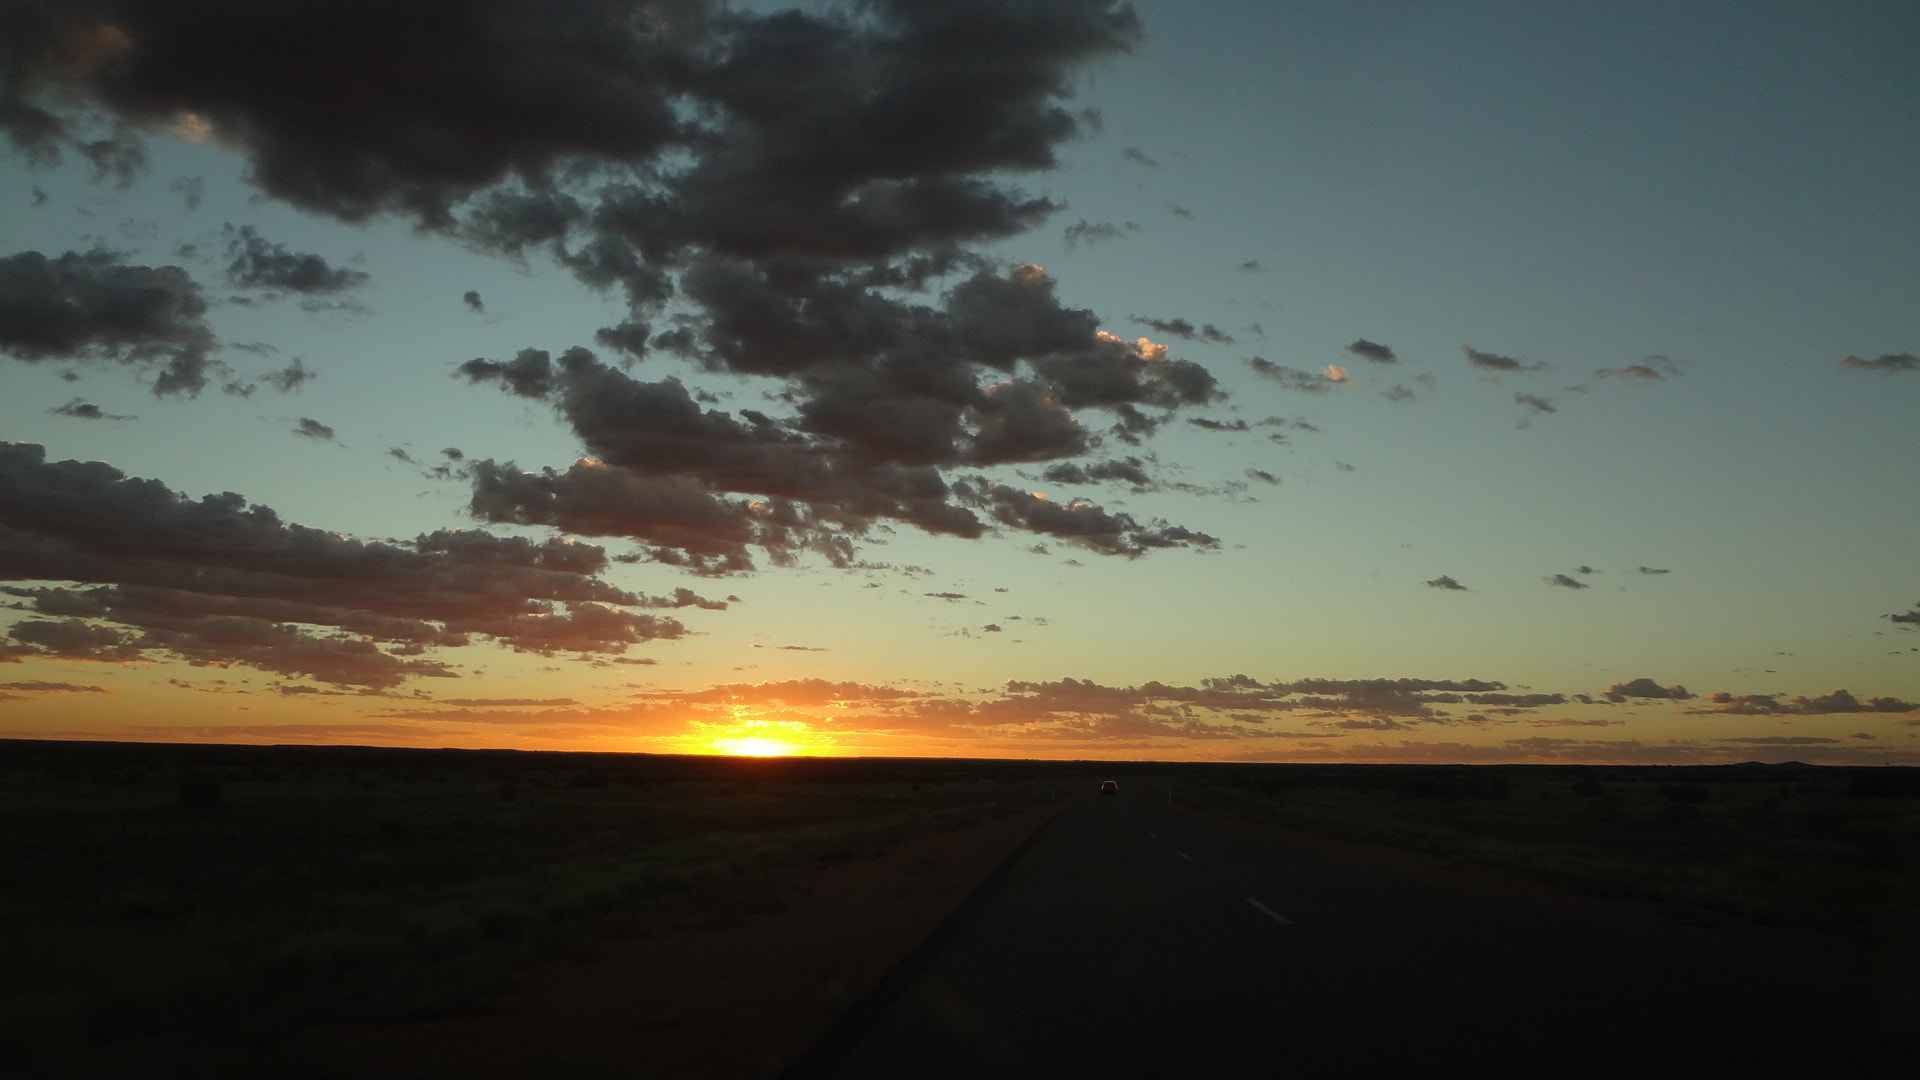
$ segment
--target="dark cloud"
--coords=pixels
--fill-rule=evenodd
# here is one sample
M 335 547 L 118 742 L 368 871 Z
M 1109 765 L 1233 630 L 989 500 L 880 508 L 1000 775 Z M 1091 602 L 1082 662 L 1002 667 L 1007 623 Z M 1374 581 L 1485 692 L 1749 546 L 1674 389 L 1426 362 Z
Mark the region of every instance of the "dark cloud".
M 1136 147 L 1128 146 L 1121 151 L 1122 157 L 1135 163 L 1150 168 L 1158 168 L 1158 162 Z
M 778 380 L 793 416 L 706 411 L 676 382 L 642 383 L 571 350 L 555 365 L 542 352 L 465 364 L 463 375 L 552 403 L 597 463 L 537 474 L 490 462 L 475 466 L 475 509 L 488 519 L 599 529 L 647 542 L 651 557 L 707 570 L 745 568 L 753 545 L 780 559 L 810 548 L 844 562 L 852 539 L 889 518 L 937 533 L 977 537 L 988 524 L 1063 530 L 1116 554 L 1201 537 L 1176 526 L 1108 526 L 1125 516 L 1020 512 L 985 495 L 958 499 L 944 471 L 1077 458 L 1095 444 L 1077 413 L 1109 412 L 1112 437 L 1137 444 L 1163 421 L 1148 414 L 1218 399 L 1212 375 L 1156 345 L 1101 333 L 1093 313 L 1064 306 L 1038 267 L 996 268 L 969 248 L 1034 228 L 1059 206 L 1014 187 L 1011 177 L 1055 167 L 1057 148 L 1088 123 L 1066 106 L 1084 66 L 1133 49 L 1140 29 L 1131 8 L 1104 0 L 1030 0 L 959 5 L 877 0 L 845 10 L 750 12 L 707 0 L 456 0 L 429 4 L 269 7 L 186 1 L 49 7 L 19 21 L 0 119 L 18 145 L 43 156 L 73 145 L 87 115 L 216 138 L 246 158 L 249 178 L 267 195 L 350 223 L 391 214 L 511 260 L 544 253 L 593 289 L 622 291 L 628 317 L 594 337 L 629 360 L 662 350 L 713 372 Z M 288 289 L 347 288 L 351 273 L 236 232 L 237 279 Z M 617 489 L 640 500 L 635 511 L 602 501 Z M 86 62 L 68 62 L 81 40 L 91 43 Z
M 1585 589 L 1590 587 L 1586 583 L 1563 573 L 1556 573 L 1544 579 L 1548 584 L 1569 589 Z
M 469 310 L 478 313 L 484 313 L 485 305 L 480 293 L 476 290 L 467 290 L 462 297 L 462 301 Z
M 1147 326 L 1160 333 L 1191 341 L 1201 341 L 1220 344 L 1233 344 L 1235 339 L 1211 324 L 1204 324 L 1198 328 L 1185 318 L 1161 319 L 1137 315 L 1129 315 L 1133 322 Z
M 1589 565 L 1583 564 L 1575 568 L 1575 572 L 1584 575 L 1591 575 L 1599 572 Z
M 715 572 L 750 569 L 746 547 L 762 546 L 778 564 L 809 548 L 845 566 L 855 539 L 886 518 L 933 532 L 977 538 L 985 527 L 974 511 L 992 506 L 1000 524 L 1046 532 L 1066 525 L 1050 513 L 1018 514 L 975 491 L 963 499 L 941 470 L 1078 457 L 1092 442 L 1071 409 L 1103 409 L 1148 423 L 1136 409 L 1200 404 L 1218 397 L 1211 375 L 1148 341 L 1130 343 L 1096 330 L 1092 314 L 1058 306 L 1051 279 L 1034 267 L 1017 267 L 1004 275 L 982 271 L 960 282 L 935 309 L 835 285 L 802 298 L 780 291 L 768 277 L 742 270 L 696 275 L 694 288 L 714 310 L 730 312 L 706 331 L 703 362 L 747 374 L 777 375 L 795 381 L 798 414 L 780 419 L 754 410 L 706 411 L 677 379 L 642 383 L 578 347 L 557 356 L 526 349 L 509 361 L 477 359 L 460 366 L 461 376 L 553 404 L 596 459 L 544 477 L 489 463 L 476 465 L 474 511 L 485 520 L 546 524 L 589 535 L 623 535 L 654 544 L 654 557 Z M 1089 531 L 1083 541 L 1098 549 L 1135 554 L 1131 541 L 1114 546 Z M 1126 525 L 1144 538 L 1174 538 L 1183 533 Z
M 1468 344 L 1462 346 L 1465 355 L 1470 364 L 1484 373 L 1494 374 L 1520 372 L 1535 372 L 1545 370 L 1547 366 L 1544 362 L 1527 363 L 1514 358 L 1478 350 Z
M 103 462 L 48 461 L 38 445 L 0 443 L 0 579 L 36 584 L 8 587 L 36 615 L 11 626 L 12 648 L 25 654 L 120 662 L 165 656 L 201 665 L 241 664 L 282 675 L 377 689 L 417 676 L 452 677 L 452 668 L 424 656 L 427 650 L 490 639 L 522 652 L 620 653 L 630 645 L 684 633 L 676 620 L 626 610 L 661 602 L 612 587 L 597 576 L 608 562 L 602 548 L 557 538 L 542 543 L 472 531 L 440 531 L 405 542 L 360 540 L 281 521 L 273 511 L 229 492 L 193 500 L 153 480 L 130 478 Z
M 1557 411 L 1549 399 L 1538 395 L 1526 393 L 1515 393 L 1514 402 L 1523 406 L 1533 415 L 1551 414 Z
M 1646 698 L 1680 700 L 1688 700 L 1695 696 L 1679 685 L 1664 687 L 1650 678 L 1643 677 L 1624 682 L 1617 682 L 1608 687 L 1604 694 L 1609 701 L 1622 702 L 1629 698 Z
M 1381 396 L 1389 401 L 1400 402 L 1406 402 L 1418 400 L 1416 393 L 1403 385 L 1397 384 L 1381 392 Z
M 1239 269 L 1245 272 L 1252 273 L 1264 273 L 1266 268 L 1256 259 L 1239 264 Z
M 1068 251 L 1076 251 L 1081 244 L 1088 245 L 1122 239 L 1132 232 L 1138 231 L 1141 226 L 1132 222 L 1117 224 L 1105 222 L 1091 222 L 1085 218 L 1063 229 L 1063 244 Z
M 1264 470 L 1249 468 L 1244 472 L 1248 477 L 1268 484 L 1277 486 L 1281 484 L 1281 480 L 1273 474 Z
M 100 249 L 83 254 L 70 251 L 54 259 L 32 250 L 0 259 L 0 351 L 23 360 L 107 360 L 160 367 L 153 389 L 156 394 L 196 394 L 207 385 L 215 337 L 205 321 L 207 306 L 198 285 L 182 267 L 151 267 L 126 264 L 118 253 Z
M 301 417 L 293 432 L 299 436 L 320 441 L 334 441 L 336 433 L 332 427 L 310 418 Z
M 1442 575 L 1434 579 L 1427 580 L 1425 584 L 1430 587 L 1450 591 L 1470 591 L 1450 575 Z
M 1047 482 L 1059 484 L 1088 484 L 1106 482 L 1121 482 L 1129 484 L 1138 489 L 1149 489 L 1158 486 L 1144 470 L 1142 460 L 1136 456 L 1084 464 L 1062 462 L 1049 467 L 1041 476 Z
M 1894 372 L 1920 370 L 1920 357 L 1909 354 L 1884 354 L 1870 361 L 1854 355 L 1849 355 L 1841 359 L 1838 364 L 1841 369 L 1866 370 L 1875 370 L 1890 374 Z
M 1596 378 L 1632 381 L 1662 381 L 1667 377 L 1680 375 L 1678 366 L 1664 355 L 1654 354 L 1648 356 L 1640 363 L 1629 365 L 1620 369 L 1597 369 L 1594 374 Z
M 1651 576 L 1671 573 L 1670 569 L 1658 568 L 1642 565 L 1637 570 L 1638 574 Z
M 1734 695 L 1724 692 L 1707 695 L 1707 707 L 1696 711 L 1739 715 L 1826 715 L 1856 713 L 1904 714 L 1920 710 L 1920 704 L 1893 697 L 1870 697 L 1862 701 L 1843 688 L 1818 697 L 1795 696 L 1784 701 L 1780 700 L 1783 695 L 1769 694 Z
M 1913 610 L 1903 613 L 1892 613 L 1886 617 L 1894 622 L 1912 625 L 1920 625 L 1920 604 L 1916 604 Z
M 1394 363 L 1399 360 L 1393 349 L 1385 345 L 1373 342 L 1363 338 L 1357 340 L 1346 346 L 1346 351 L 1373 363 Z
M 1141 526 L 1130 514 L 1110 512 L 1095 504 L 1078 499 L 1064 503 L 976 476 L 956 481 L 953 492 L 960 502 L 981 509 L 1003 526 L 1063 539 L 1105 554 L 1135 557 L 1153 549 L 1177 547 L 1218 548 L 1218 538 L 1159 520 Z
M 49 410 L 51 414 L 73 418 L 92 420 L 111 420 L 120 421 L 137 419 L 137 416 L 110 414 L 105 412 L 97 405 L 75 398 L 67 403 Z
M 1323 393 L 1332 388 L 1332 381 L 1320 372 L 1310 372 L 1273 363 L 1262 357 L 1256 356 L 1245 361 L 1251 369 L 1263 377 L 1278 383 L 1284 388 L 1303 393 Z
M 342 267 L 332 267 L 319 255 L 290 252 L 284 245 L 268 242 L 251 226 L 229 227 L 225 230 L 229 238 L 228 254 L 231 259 L 226 271 L 227 281 L 235 287 L 312 295 L 334 294 L 362 285 L 370 278 L 367 273 Z
M 317 373 L 305 366 L 303 361 L 296 357 L 286 368 L 268 372 L 259 377 L 259 381 L 271 386 L 283 394 L 292 392 L 317 377 Z
M 1193 220 L 1195 216 L 1191 210 L 1181 205 L 1170 202 L 1164 203 L 1168 212 L 1178 217 L 1189 220 Z
M 1240 419 L 1229 421 L 1222 421 L 1199 417 L 1189 417 L 1186 422 L 1190 425 L 1210 432 L 1241 432 L 1249 430 L 1250 426 L 1246 420 Z

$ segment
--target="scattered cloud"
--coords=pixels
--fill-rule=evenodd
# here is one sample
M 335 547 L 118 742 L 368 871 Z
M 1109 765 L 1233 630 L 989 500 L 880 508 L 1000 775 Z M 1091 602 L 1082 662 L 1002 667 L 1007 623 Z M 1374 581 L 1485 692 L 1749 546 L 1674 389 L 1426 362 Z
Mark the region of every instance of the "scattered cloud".
M 1434 579 L 1427 580 L 1425 584 L 1432 588 L 1453 591 L 1470 591 L 1450 575 L 1442 575 Z
M 1637 568 L 1637 573 L 1650 576 L 1659 575 L 1663 575 L 1671 573 L 1671 569 L 1657 568 L 1644 565 Z
M 1654 354 L 1646 357 L 1642 362 L 1617 369 L 1597 369 L 1594 374 L 1595 378 L 1629 381 L 1662 381 L 1668 377 L 1677 377 L 1680 373 L 1678 366 L 1665 355 Z
M 253 226 L 226 227 L 230 263 L 226 271 L 227 282 L 238 288 L 256 289 L 276 293 L 296 293 L 310 296 L 334 294 L 360 286 L 370 279 L 367 273 L 343 267 L 332 267 L 319 255 L 290 252 L 284 245 L 269 242 Z
M 462 294 L 462 302 L 469 310 L 475 313 L 485 313 L 485 304 L 480 293 L 476 290 L 469 290 Z
M 335 441 L 336 436 L 335 430 L 330 426 L 310 418 L 301 417 L 293 430 L 296 435 L 318 441 Z
M 1854 355 L 1849 355 L 1841 359 L 1837 365 L 1842 369 L 1879 371 L 1890 374 L 1894 372 L 1920 370 L 1920 358 L 1910 353 L 1901 354 L 1884 354 L 1870 361 Z
M 0 564 L 13 582 L 73 582 L 5 587 L 32 615 L 13 624 L 4 646 L 15 654 L 117 663 L 165 657 L 201 665 L 243 665 L 282 675 L 378 691 L 414 677 L 453 677 L 451 666 L 425 656 L 428 649 L 492 640 L 518 651 L 618 654 L 634 643 L 681 636 L 685 628 L 677 620 L 629 611 L 658 601 L 614 587 L 597 577 L 608 561 L 600 547 L 557 538 L 541 543 L 474 530 L 434 532 L 409 541 L 364 541 L 281 521 L 274 511 L 229 493 L 193 500 L 153 480 L 131 478 L 102 462 L 48 461 L 39 445 L 0 443 Z
M 1845 689 L 1839 689 L 1818 697 L 1795 696 L 1784 700 L 1781 694 L 1759 694 L 1737 695 L 1725 692 L 1717 692 L 1706 697 L 1706 705 L 1693 711 L 1737 715 L 1819 715 L 1865 713 L 1905 714 L 1920 710 L 1920 704 L 1889 696 L 1874 696 L 1862 701 Z
M 1566 574 L 1562 573 L 1556 573 L 1543 579 L 1550 585 L 1576 590 L 1589 588 L 1588 584 Z
M 1149 168 L 1158 168 L 1158 162 L 1154 159 L 1136 147 L 1129 146 L 1124 148 L 1121 152 L 1122 157 L 1139 165 Z
M 49 410 L 51 414 L 72 418 L 90 420 L 108 420 L 121 421 L 138 419 L 134 415 L 108 414 L 97 405 L 75 398 L 67 403 Z
M 1238 268 L 1244 272 L 1257 274 L 1266 272 L 1266 268 L 1256 259 L 1251 259 L 1239 264 Z
M 1311 372 L 1274 363 L 1256 355 L 1245 362 L 1251 369 L 1263 377 L 1280 384 L 1283 388 L 1297 392 L 1317 394 L 1327 392 L 1333 384 L 1323 373 Z
M 1603 694 L 1609 701 L 1622 702 L 1630 698 L 1641 698 L 1683 700 L 1691 699 L 1695 696 L 1679 685 L 1664 687 L 1650 678 L 1643 677 L 1624 682 L 1615 682 Z
M 1494 375 L 1521 372 L 1538 372 L 1546 369 L 1547 365 L 1543 362 L 1528 363 L 1511 357 L 1478 350 L 1468 343 L 1461 347 L 1469 363 L 1484 374 Z
M 1067 251 L 1076 251 L 1082 244 L 1089 245 L 1123 239 L 1131 233 L 1139 230 L 1140 226 L 1132 221 L 1119 224 L 1104 222 L 1094 222 L 1083 219 L 1063 229 L 1063 242 Z
M 1160 333 L 1190 341 L 1201 341 L 1220 344 L 1233 344 L 1235 339 L 1211 324 L 1204 324 L 1197 329 L 1191 322 L 1183 318 L 1163 319 L 1130 314 L 1131 321 L 1147 326 Z
M 1395 363 L 1399 358 L 1391 347 L 1361 338 L 1346 346 L 1346 351 L 1365 360 L 1375 363 Z
M 117 253 L 99 247 L 85 254 L 70 251 L 53 259 L 31 250 L 0 259 L 0 352 L 30 362 L 53 359 L 110 361 L 159 369 L 152 387 L 155 395 L 197 395 L 208 383 L 215 338 L 205 319 L 207 304 L 198 285 L 184 269 L 176 266 L 153 267 L 129 264 Z

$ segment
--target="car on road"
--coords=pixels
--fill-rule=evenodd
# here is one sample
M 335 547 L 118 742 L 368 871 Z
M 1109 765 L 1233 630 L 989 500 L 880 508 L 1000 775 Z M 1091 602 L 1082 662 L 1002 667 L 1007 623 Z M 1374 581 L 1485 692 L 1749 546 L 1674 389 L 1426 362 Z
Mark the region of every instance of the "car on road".
M 1101 782 L 1099 790 L 1102 794 L 1111 795 L 1117 795 L 1119 790 L 1117 781 L 1109 779 Z

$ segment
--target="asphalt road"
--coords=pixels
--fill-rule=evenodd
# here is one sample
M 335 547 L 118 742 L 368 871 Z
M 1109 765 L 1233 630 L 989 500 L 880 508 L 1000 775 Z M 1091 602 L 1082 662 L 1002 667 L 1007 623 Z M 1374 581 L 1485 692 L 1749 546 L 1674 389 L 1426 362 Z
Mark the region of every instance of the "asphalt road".
M 1422 1077 L 1426 1076 L 1844 1078 L 1915 1075 L 1889 1065 L 1863 1009 L 1717 969 L 1559 918 L 1306 851 L 1264 834 L 1169 810 L 1148 791 L 1085 799 L 1058 818 L 1012 867 L 1001 886 L 830 1071 L 836 1078 L 1129 1077 Z

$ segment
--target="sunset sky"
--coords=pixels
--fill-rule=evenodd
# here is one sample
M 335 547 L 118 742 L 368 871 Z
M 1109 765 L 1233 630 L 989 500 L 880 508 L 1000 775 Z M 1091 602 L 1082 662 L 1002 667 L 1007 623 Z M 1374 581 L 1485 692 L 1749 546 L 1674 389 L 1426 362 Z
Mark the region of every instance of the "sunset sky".
M 629 750 L 1258 760 L 1920 763 L 1920 7 L 1888 2 L 1576 4 L 1018 0 L 803 5 L 577 0 L 0 2 L 0 736 Z

